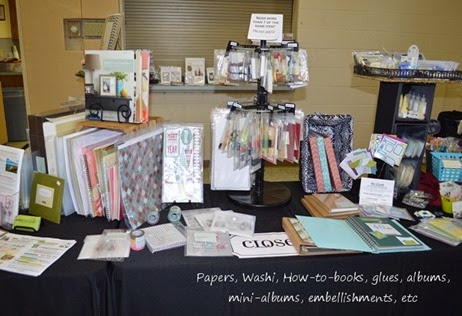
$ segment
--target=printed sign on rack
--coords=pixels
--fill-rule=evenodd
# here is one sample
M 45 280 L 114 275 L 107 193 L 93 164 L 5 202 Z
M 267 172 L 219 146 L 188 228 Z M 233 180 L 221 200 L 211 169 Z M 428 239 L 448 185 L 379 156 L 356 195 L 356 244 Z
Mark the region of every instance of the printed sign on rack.
M 284 15 L 278 14 L 252 14 L 251 17 L 248 34 L 247 38 L 251 40 L 265 40 L 275 42 L 282 42 L 283 16 Z

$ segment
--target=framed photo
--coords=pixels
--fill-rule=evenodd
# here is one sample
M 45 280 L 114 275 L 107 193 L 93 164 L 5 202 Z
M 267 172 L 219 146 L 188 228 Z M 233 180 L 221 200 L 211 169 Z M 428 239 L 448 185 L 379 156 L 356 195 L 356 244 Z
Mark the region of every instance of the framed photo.
M 100 95 L 103 96 L 116 96 L 116 77 L 111 75 L 100 75 Z
M 5 5 L 0 5 L 0 21 L 4 21 L 6 20 Z
M 160 67 L 161 73 L 161 84 L 167 85 L 171 85 L 171 84 L 175 85 L 183 83 L 182 82 L 182 74 L 181 67 L 167 66 L 162 66 Z
M 207 83 L 210 84 L 215 84 L 215 71 L 213 67 L 208 67 L 206 68 L 207 74 Z
M 205 58 L 185 58 L 185 84 L 188 85 L 204 85 L 205 83 Z

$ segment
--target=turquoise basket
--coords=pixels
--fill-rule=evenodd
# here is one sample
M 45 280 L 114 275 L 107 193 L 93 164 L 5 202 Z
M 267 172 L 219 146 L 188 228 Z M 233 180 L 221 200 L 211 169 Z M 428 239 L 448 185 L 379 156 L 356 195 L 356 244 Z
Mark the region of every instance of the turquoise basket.
M 462 182 L 462 168 L 446 168 L 442 165 L 444 160 L 458 160 L 462 163 L 462 153 L 433 152 L 431 152 L 432 158 L 432 172 L 435 177 L 441 182 L 445 181 Z

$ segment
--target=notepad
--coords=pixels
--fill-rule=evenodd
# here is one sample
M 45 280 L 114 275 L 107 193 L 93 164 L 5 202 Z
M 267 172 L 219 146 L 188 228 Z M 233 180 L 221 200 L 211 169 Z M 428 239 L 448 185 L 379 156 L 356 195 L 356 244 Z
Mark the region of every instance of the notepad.
M 169 249 L 180 247 L 185 245 L 186 241 L 186 237 L 171 223 L 167 223 L 141 229 L 145 232 L 145 238 L 147 247 L 152 253 Z

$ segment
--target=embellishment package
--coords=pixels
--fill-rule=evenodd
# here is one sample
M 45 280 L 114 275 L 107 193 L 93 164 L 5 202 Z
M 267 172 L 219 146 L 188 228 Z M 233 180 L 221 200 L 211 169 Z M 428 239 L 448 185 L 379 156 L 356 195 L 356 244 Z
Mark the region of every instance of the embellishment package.
M 203 203 L 203 150 L 202 146 L 203 138 L 203 124 L 164 124 L 164 131 L 163 171 L 162 186 L 162 203 Z

